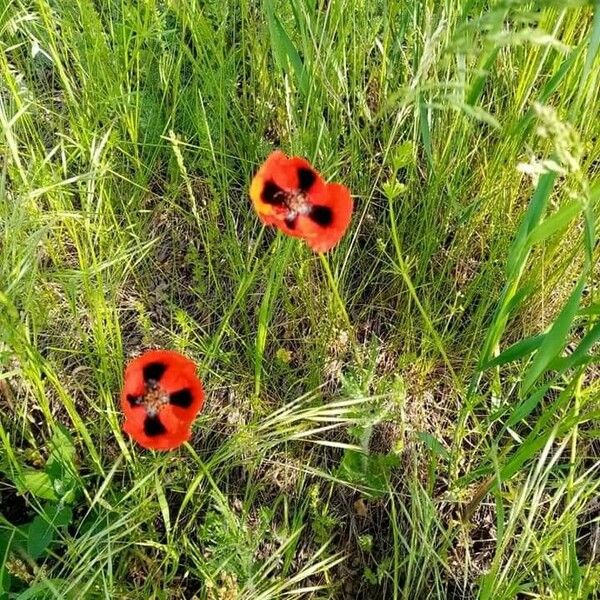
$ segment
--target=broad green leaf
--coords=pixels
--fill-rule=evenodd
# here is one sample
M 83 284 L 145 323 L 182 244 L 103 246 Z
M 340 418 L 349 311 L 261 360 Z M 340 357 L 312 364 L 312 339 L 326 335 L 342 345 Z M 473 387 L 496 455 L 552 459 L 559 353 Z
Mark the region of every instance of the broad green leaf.
M 65 579 L 59 578 L 53 578 L 51 579 L 46 579 L 29 587 L 28 589 L 17 596 L 15 596 L 15 600 L 55 600 L 58 598 L 69 600 L 76 597 L 76 593 L 63 594 L 60 588 L 64 586 L 72 588 L 72 583 Z
M 526 245 L 529 246 L 542 242 L 551 236 L 565 230 L 571 222 L 582 210 L 582 204 L 578 201 L 573 201 L 563 206 L 553 214 L 547 218 L 534 229 L 529 236 Z
M 308 90 L 309 84 L 307 72 L 298 52 L 287 33 L 277 15 L 273 4 L 273 0 L 265 0 L 264 5 L 266 17 L 270 35 L 273 52 L 276 61 L 284 72 L 289 72 L 290 65 L 295 76 L 299 89 L 305 97 L 308 95 Z
M 572 49 L 567 57 L 560 66 L 546 82 L 543 86 L 537 100 L 538 103 L 545 104 L 555 91 L 563 79 L 570 73 L 574 63 L 577 61 L 581 52 L 581 46 L 578 45 Z M 532 116 L 536 115 L 532 108 L 531 114 Z
M 378 454 L 370 455 L 366 455 L 354 450 L 347 449 L 338 470 L 338 476 L 349 482 L 363 485 L 371 496 L 377 497 L 385 493 L 392 469 L 398 466 L 400 458 L 395 454 L 383 455 Z
M 65 505 L 63 506 L 58 505 L 50 509 L 49 516 L 52 520 L 53 525 L 57 528 L 62 528 L 68 526 L 72 522 L 73 516 L 73 512 L 70 506 Z
M 62 425 L 58 424 L 54 430 L 50 445 L 52 450 L 48 462 L 58 460 L 65 465 L 72 465 L 75 457 L 76 451 L 70 431 Z
M 526 462 L 534 457 L 544 446 L 551 437 L 559 436 L 561 432 L 568 431 L 575 423 L 577 417 L 563 418 L 555 428 L 549 427 L 557 410 L 565 405 L 571 397 L 571 390 L 567 389 L 560 394 L 559 398 L 545 408 L 535 427 L 521 444 L 511 458 L 506 461 L 500 472 L 500 477 L 503 482 L 510 479 Z
M 534 289 L 530 284 L 522 287 L 516 291 L 512 291 L 510 285 L 506 284 L 502 296 L 501 300 L 495 314 L 492 325 L 489 329 L 486 338 L 486 342 L 481 357 L 480 361 L 491 360 L 490 355 L 498 343 L 504 331 L 509 316 L 527 297 Z M 479 371 L 484 370 L 484 366 L 480 366 Z
M 589 43 L 587 49 L 586 58 L 582 73 L 580 89 L 583 89 L 599 51 L 600 47 L 600 5 L 597 1 L 595 4 L 593 23 Z
M 582 277 L 565 305 L 553 324 L 551 328 L 544 337 L 544 342 L 537 351 L 530 366 L 525 374 L 523 378 L 521 389 L 521 395 L 524 396 L 537 380 L 545 371 L 552 360 L 561 352 L 564 347 L 567 336 L 577 312 L 581 296 L 585 283 L 585 278 Z
M 514 344 L 492 359 L 482 366 L 482 370 L 484 370 L 518 360 L 530 355 L 534 351 L 538 349 L 545 339 L 545 334 L 541 334 L 524 339 Z
M 11 587 L 11 577 L 8 571 L 4 566 L 0 566 L 0 600 L 5 600 L 9 598 L 9 594 Z
M 483 90 L 491 69 L 495 62 L 500 49 L 499 47 L 494 47 L 487 55 L 478 69 L 473 72 L 477 73 L 472 82 L 466 97 L 465 102 L 470 105 L 475 105 Z
M 417 435 L 420 440 L 437 456 L 446 459 L 451 458 L 448 452 L 436 437 L 426 432 L 418 432 Z
M 502 481 L 506 481 L 512 477 L 524 465 L 526 461 L 534 457 L 545 445 L 548 439 L 552 433 L 552 429 L 545 429 L 534 434 L 530 434 L 514 454 L 511 459 L 507 461 L 501 470 L 500 475 Z
M 508 481 L 528 460 L 532 459 L 548 440 L 550 436 L 559 435 L 561 431 L 565 431 L 574 425 L 569 418 L 563 418 L 557 428 L 552 426 L 556 421 L 556 413 L 568 405 L 572 397 L 572 387 L 570 386 L 560 392 L 559 396 L 545 406 L 531 431 L 512 454 L 503 456 L 500 464 L 499 481 Z M 551 385 L 547 384 L 518 406 L 505 427 L 515 423 L 532 411 L 543 398 Z M 481 473 L 491 472 L 491 468 L 480 469 Z
M 6 567 L 6 562 L 8 559 L 10 549 L 13 539 L 13 534 L 8 532 L 3 529 L 0 529 L 0 600 L 5 600 L 8 596 L 11 586 L 11 578 Z
M 600 315 L 600 303 L 594 303 L 596 304 L 591 304 L 590 306 L 583 308 L 582 308 L 577 312 L 578 316 L 591 316 Z
M 506 423 L 506 427 L 511 427 L 529 415 L 536 408 L 547 392 L 551 385 L 547 385 L 535 391 L 531 395 L 517 405 Z
M 30 524 L 28 529 L 27 548 L 29 554 L 35 560 L 41 556 L 53 540 L 56 530 L 69 524 L 72 519 L 72 510 L 68 505 L 61 508 L 54 504 L 46 506 L 43 514 L 38 514 Z
M 360 452 L 353 450 L 346 450 L 339 468 L 348 478 L 351 481 L 355 481 L 361 479 L 365 469 L 366 461 L 366 455 Z
M 73 501 L 77 484 L 76 469 L 74 463 L 76 452 L 70 432 L 63 425 L 57 425 L 50 443 L 51 453 L 44 469 L 49 476 L 57 496 L 70 502 Z
M 576 349 L 569 355 L 565 357 L 560 357 L 556 359 L 551 363 L 550 368 L 563 371 L 576 366 L 583 364 L 588 360 L 594 360 L 588 353 L 600 339 L 600 323 L 596 323 L 586 334 L 580 342 Z
M 390 161 L 393 169 L 397 171 L 400 169 L 414 164 L 415 147 L 412 141 L 408 140 L 403 142 L 393 149 L 391 154 Z
M 529 284 L 521 287 L 513 294 L 507 302 L 505 306 L 506 315 L 510 315 L 514 311 L 525 301 L 527 297 L 535 291 L 534 285 Z
M 20 478 L 20 482 L 25 490 L 38 497 L 48 500 L 58 500 L 50 477 L 47 472 L 30 469 L 22 471 Z
M 541 175 L 524 217 L 511 247 L 507 263 L 507 278 L 510 281 L 516 278 L 525 262 L 528 248 L 526 244 L 528 236 L 537 226 L 546 208 L 557 175 L 554 171 L 550 171 Z
M 45 515 L 37 515 L 30 524 L 28 530 L 27 551 L 31 558 L 35 560 L 39 558 L 44 552 L 51 542 L 53 537 L 53 529 L 46 519 Z

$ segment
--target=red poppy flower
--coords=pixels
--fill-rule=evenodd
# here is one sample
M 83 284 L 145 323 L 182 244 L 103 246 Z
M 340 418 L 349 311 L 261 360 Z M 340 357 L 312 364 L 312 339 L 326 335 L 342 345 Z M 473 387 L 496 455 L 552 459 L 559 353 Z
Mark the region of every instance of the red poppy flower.
M 177 447 L 189 439 L 191 434 L 191 424 L 202 407 L 204 400 L 203 387 L 195 372 L 196 368 L 194 363 L 177 352 L 164 350 L 155 350 L 147 352 L 130 362 L 125 371 L 123 388 L 121 394 L 121 407 L 125 416 L 123 430 L 144 448 L 159 450 L 169 450 Z
M 321 176 L 305 159 L 298 157 L 288 157 L 280 151 L 275 151 L 268 158 L 253 179 L 250 189 L 250 194 L 255 210 L 264 223 L 277 227 L 288 235 L 304 239 L 311 248 L 318 252 L 325 252 L 335 246 L 343 236 L 350 222 L 353 207 L 353 203 L 348 189 L 344 185 L 324 182 Z

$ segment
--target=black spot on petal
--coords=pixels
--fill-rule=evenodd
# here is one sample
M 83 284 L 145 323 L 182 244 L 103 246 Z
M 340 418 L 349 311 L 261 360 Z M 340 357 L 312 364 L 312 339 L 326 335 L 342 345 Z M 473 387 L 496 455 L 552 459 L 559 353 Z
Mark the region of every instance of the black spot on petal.
M 151 437 L 155 437 L 160 435 L 166 433 L 166 429 L 162 423 L 157 415 L 153 416 L 147 416 L 144 422 L 144 431 L 147 436 Z
M 186 388 L 179 391 L 170 394 L 169 399 L 170 404 L 183 408 L 187 408 L 190 407 L 193 401 L 192 392 Z
M 158 382 L 162 377 L 167 367 L 164 363 L 158 362 L 153 362 L 146 365 L 143 369 L 143 373 L 144 381 L 148 382 L 151 380 Z
M 129 403 L 132 407 L 141 405 L 141 399 L 140 397 L 129 394 L 128 394 L 126 398 Z
M 296 226 L 297 222 L 297 215 L 296 215 L 291 218 L 290 217 L 286 217 L 285 222 L 288 227 L 293 230 Z
M 300 190 L 304 192 L 308 192 L 316 180 L 316 176 L 315 172 L 311 169 L 303 167 L 299 167 L 298 170 L 298 176 L 299 186 Z
M 320 205 L 315 205 L 312 209 L 308 216 L 317 224 L 323 227 L 327 227 L 332 223 L 333 219 L 333 214 L 332 210 L 328 207 Z
M 279 187 L 274 181 L 270 180 L 265 182 L 261 196 L 263 201 L 268 204 L 275 205 L 285 205 L 285 194 L 284 190 L 280 187 Z

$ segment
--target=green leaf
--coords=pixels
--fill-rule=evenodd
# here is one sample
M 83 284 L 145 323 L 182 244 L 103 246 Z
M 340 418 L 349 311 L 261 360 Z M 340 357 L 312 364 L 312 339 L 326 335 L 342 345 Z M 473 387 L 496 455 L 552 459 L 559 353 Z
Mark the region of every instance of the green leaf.
M 58 425 L 54 432 L 50 442 L 51 452 L 44 469 L 51 479 L 53 487 L 57 496 L 69 502 L 73 501 L 77 484 L 76 470 L 74 462 L 76 454 L 76 450 L 70 433 L 64 426 Z
M 426 103 L 421 99 L 419 99 L 419 121 L 421 137 L 425 151 L 430 166 L 433 170 L 433 162 L 434 164 L 433 156 L 431 136 L 429 124 L 429 109 Z
M 415 161 L 414 157 L 415 153 L 415 148 L 412 141 L 408 140 L 403 142 L 393 149 L 390 160 L 392 167 L 395 171 L 413 165 Z
M 556 358 L 551 364 L 550 368 L 564 371 L 570 368 L 578 366 L 594 359 L 588 353 L 600 339 L 600 323 L 596 323 L 585 335 L 577 347 L 569 356 Z
M 534 457 L 545 445 L 552 434 L 552 429 L 546 429 L 541 431 L 536 435 L 530 434 L 511 458 L 510 460 L 505 463 L 500 472 L 500 477 L 501 481 L 507 481 L 516 473 L 517 473 L 526 461 Z
M 71 507 L 66 505 L 59 508 L 60 505 L 56 507 L 55 513 L 51 514 L 53 525 L 57 528 L 63 528 L 68 526 L 72 522 L 73 518 L 73 513 Z
M 482 370 L 484 370 L 518 360 L 526 356 L 528 356 L 534 351 L 538 349 L 545 339 L 545 334 L 540 334 L 522 340 L 514 344 L 492 359 L 482 366 Z
M 546 240 L 549 237 L 566 229 L 570 223 L 582 210 L 582 204 L 578 201 L 574 201 L 563 206 L 553 214 L 547 218 L 541 223 L 530 233 L 526 243 L 528 247 Z
M 270 35 L 273 52 L 276 61 L 282 70 L 289 73 L 291 67 L 297 81 L 298 87 L 301 92 L 304 96 L 308 95 L 309 82 L 307 72 L 298 52 L 276 14 L 274 9 L 273 0 L 265 0 L 264 5 L 266 17 Z
M 499 47 L 494 47 L 487 55 L 481 64 L 479 68 L 474 71 L 477 75 L 472 81 L 465 100 L 466 103 L 474 106 L 483 91 L 485 83 L 489 75 L 491 69 L 495 62 L 500 49 Z
M 63 506 L 59 508 L 59 505 L 52 504 L 46 506 L 42 514 L 38 514 L 30 524 L 28 529 L 27 546 L 27 550 L 29 554 L 34 560 L 40 557 L 45 551 L 53 540 L 55 532 L 60 528 L 67 526 L 72 521 L 72 509 L 68 506 Z
M 8 592 L 10 592 L 11 584 L 11 578 L 5 566 L 8 558 L 9 552 L 13 539 L 13 535 L 2 529 L 0 529 L 0 600 L 5 600 L 8 596 Z
M 6 568 L 3 565 L 0 569 L 0 600 L 5 600 L 9 598 L 9 594 L 11 587 L 11 577 Z
M 518 309 L 518 308 L 535 290 L 534 286 L 530 284 L 527 284 L 518 289 L 508 300 L 505 305 L 505 313 L 503 314 L 509 315 Z
M 74 462 L 76 451 L 70 431 L 65 426 L 58 424 L 54 430 L 52 438 L 50 442 L 51 452 L 48 462 L 59 461 L 66 466 L 72 466 Z
M 274 304 L 279 295 L 279 291 L 282 285 L 285 272 L 292 252 L 295 245 L 293 240 L 287 239 L 283 244 L 283 250 L 276 252 L 269 272 L 269 276 L 260 305 L 254 354 L 255 364 L 255 395 L 259 397 L 264 366 L 263 364 L 268 332 L 268 328 L 271 317 L 274 313 Z M 279 250 L 281 240 L 278 238 L 276 249 Z
M 548 384 L 537 390 L 523 401 L 518 404 L 513 411 L 506 424 L 505 427 L 511 427 L 529 415 L 536 408 L 547 392 L 551 385 Z
M 30 524 L 28 530 L 27 547 L 27 551 L 31 558 L 35 560 L 41 556 L 52 541 L 53 535 L 53 528 L 47 521 L 45 515 L 37 515 Z
M 72 593 L 65 595 L 60 588 L 62 586 L 69 587 L 72 585 L 67 580 L 59 578 L 54 578 L 50 579 L 47 579 L 35 584 L 14 598 L 17 600 L 54 600 L 58 598 L 70 599 L 76 596 Z
M 555 414 L 569 402 L 572 394 L 572 390 L 568 388 L 563 390 L 557 399 L 550 404 L 546 405 L 533 429 L 518 447 L 510 459 L 506 460 L 500 471 L 500 481 L 506 481 L 519 471 L 524 464 L 535 456 L 541 450 L 551 437 L 560 436 L 561 432 L 568 431 L 574 424 L 578 417 L 575 415 L 571 417 L 563 417 L 554 428 L 549 425 L 555 420 Z
M 583 308 L 578 311 L 578 316 L 593 316 L 600 315 L 600 303 L 594 303 L 596 304 L 591 304 L 590 306 Z
M 593 23 L 588 47 L 586 55 L 586 58 L 581 77 L 580 92 L 585 88 L 585 84 L 591 71 L 594 62 L 598 54 L 600 47 L 600 6 L 596 1 L 594 13 Z
M 554 171 L 550 171 L 541 175 L 528 207 L 511 248 L 507 262 L 507 277 L 509 281 L 515 279 L 518 275 L 527 257 L 527 248 L 526 243 L 529 235 L 537 226 L 543 214 L 548 202 L 557 175 Z
M 594 250 L 596 243 L 596 230 L 595 226 L 596 220 L 594 206 L 600 195 L 600 186 L 593 188 L 590 198 L 586 204 L 583 212 L 584 216 L 584 232 L 585 264 L 588 269 L 591 268 L 594 263 Z
M 579 282 L 549 331 L 544 337 L 544 342 L 535 355 L 532 363 L 525 374 L 523 378 L 521 390 L 521 395 L 527 394 L 527 392 L 544 372 L 555 357 L 557 357 L 564 347 L 567 336 L 577 312 L 581 296 L 585 283 L 585 278 L 582 276 Z
M 446 459 L 451 458 L 448 452 L 436 437 L 426 432 L 418 432 L 417 436 L 433 453 L 439 457 Z
M 354 450 L 347 449 L 344 453 L 344 456 L 338 470 L 342 474 L 350 481 L 358 481 L 362 479 L 366 466 L 366 455 Z
M 45 472 L 31 469 L 27 469 L 22 472 L 20 476 L 20 483 L 24 490 L 40 498 L 48 500 L 56 500 L 58 499 L 55 493 L 51 477 Z
M 352 483 L 363 485 L 371 496 L 378 497 L 384 494 L 387 490 L 387 485 L 390 478 L 392 469 L 398 466 L 400 462 L 399 458 L 396 454 L 383 455 L 379 454 L 371 455 L 366 455 L 354 450 L 346 449 L 344 457 L 338 469 L 338 476 L 343 479 Z
M 378 582 L 377 575 L 368 566 L 364 568 L 363 575 L 364 578 L 369 584 L 374 586 L 378 584 Z
M 578 44 L 570 53 L 560 66 L 546 82 L 541 89 L 536 101 L 541 104 L 546 104 L 551 96 L 556 90 L 560 84 L 572 71 L 573 66 L 581 54 L 582 46 Z M 524 116 L 513 123 L 510 134 L 511 137 L 516 136 L 521 140 L 525 140 L 531 134 L 531 128 L 536 116 L 535 110 L 531 107 Z

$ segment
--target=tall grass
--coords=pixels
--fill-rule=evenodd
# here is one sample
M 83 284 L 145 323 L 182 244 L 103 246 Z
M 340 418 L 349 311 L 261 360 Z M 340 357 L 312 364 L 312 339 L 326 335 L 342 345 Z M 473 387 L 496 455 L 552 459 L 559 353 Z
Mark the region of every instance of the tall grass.
M 517 2 L 285 0 L 203 2 L 3 0 L 0 11 L 0 598 L 391 598 L 593 598 L 600 593 L 598 471 L 599 370 L 598 235 L 600 137 L 600 7 L 578 0 Z M 262 228 L 246 195 L 251 175 L 274 147 L 310 158 L 326 178 L 342 181 L 352 189 L 356 208 L 350 232 L 335 251 L 321 260 L 300 243 Z M 170 455 L 141 451 L 121 433 L 118 398 L 124 362 L 143 349 L 159 346 L 179 349 L 197 361 L 207 388 L 207 403 L 188 446 Z

